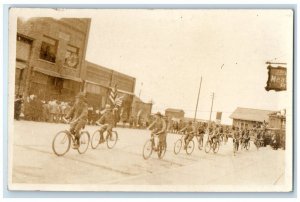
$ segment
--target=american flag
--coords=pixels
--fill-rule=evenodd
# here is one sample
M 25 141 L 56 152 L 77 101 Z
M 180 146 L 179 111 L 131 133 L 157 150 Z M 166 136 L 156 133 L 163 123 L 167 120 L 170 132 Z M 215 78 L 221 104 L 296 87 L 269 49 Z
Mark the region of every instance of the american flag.
M 113 89 L 112 87 L 112 89 L 109 96 L 110 101 L 112 105 L 116 107 L 120 107 L 122 105 L 124 96 L 118 96 L 117 89 L 117 85 L 115 85 Z

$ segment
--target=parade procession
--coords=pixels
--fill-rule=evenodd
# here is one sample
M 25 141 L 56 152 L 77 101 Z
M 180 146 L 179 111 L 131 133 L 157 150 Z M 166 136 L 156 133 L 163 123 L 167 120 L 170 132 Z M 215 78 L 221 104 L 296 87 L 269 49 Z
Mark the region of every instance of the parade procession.
M 117 190 L 130 190 L 126 185 L 141 185 L 138 190 L 147 190 L 142 185 L 158 186 L 152 189 L 160 191 L 159 185 L 168 186 L 193 185 L 195 188 L 182 187 L 181 191 L 215 191 L 214 186 L 233 186 L 235 191 L 252 190 L 250 185 L 269 186 L 282 186 L 286 184 L 286 154 L 290 151 L 291 129 L 291 102 L 286 100 L 290 95 L 288 79 L 292 67 L 286 45 L 278 45 L 271 51 L 265 47 L 268 41 L 279 43 L 289 38 L 290 34 L 274 34 L 271 29 L 272 37 L 262 39 L 255 26 L 262 27 L 271 19 L 272 13 L 258 13 L 264 17 L 256 18 L 256 12 L 236 13 L 211 12 L 205 11 L 205 19 L 230 19 L 230 23 L 223 24 L 218 22 L 213 26 L 205 21 L 197 11 L 155 11 L 136 12 L 137 18 L 129 11 L 110 11 L 104 10 L 91 18 L 49 17 L 16 17 L 14 74 L 11 82 L 14 86 L 13 113 L 13 137 L 11 141 L 12 188 L 21 184 L 39 185 L 43 191 L 43 185 L 60 184 L 89 186 L 96 185 L 92 190 L 116 190 L 108 185 L 124 186 Z M 289 13 L 283 13 L 283 17 L 278 20 L 278 27 L 289 26 Z M 236 14 L 241 15 L 254 23 L 247 26 L 242 24 Z M 237 24 L 241 27 L 240 31 L 233 29 Z M 270 32 L 266 28 L 260 28 L 265 30 L 264 36 Z M 196 186 L 210 186 L 203 189 Z M 167 186 L 161 189 L 171 191 Z

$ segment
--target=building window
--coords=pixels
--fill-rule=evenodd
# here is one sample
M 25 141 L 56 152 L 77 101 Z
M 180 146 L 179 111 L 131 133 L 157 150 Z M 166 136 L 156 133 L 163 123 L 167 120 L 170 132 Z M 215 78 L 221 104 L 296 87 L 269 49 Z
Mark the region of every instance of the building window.
M 74 46 L 68 45 L 67 48 L 65 56 L 64 65 L 69 67 L 76 68 L 79 62 L 79 58 L 78 56 L 79 52 L 79 48 L 78 48 Z
M 50 62 L 55 63 L 56 59 L 56 55 L 57 51 L 58 41 L 49 37 L 45 36 L 44 35 L 43 40 L 41 47 L 40 54 L 40 59 L 45 60 Z
M 33 41 L 29 39 L 20 35 L 17 35 L 17 44 L 16 53 L 16 57 L 18 61 L 24 62 L 28 61 L 30 55 L 30 51 L 32 42 Z

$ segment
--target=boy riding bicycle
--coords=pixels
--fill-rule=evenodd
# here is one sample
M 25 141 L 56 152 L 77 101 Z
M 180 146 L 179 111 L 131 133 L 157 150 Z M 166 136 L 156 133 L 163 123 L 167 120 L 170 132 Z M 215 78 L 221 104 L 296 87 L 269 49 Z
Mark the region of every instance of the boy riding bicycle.
M 115 125 L 115 116 L 112 110 L 111 109 L 110 105 L 106 105 L 104 115 L 103 113 L 102 117 L 95 123 L 100 124 L 98 123 L 103 124 L 100 129 L 100 139 L 99 143 L 101 144 L 101 143 L 105 142 L 103 135 L 103 134 L 106 130 L 108 134 L 111 139 L 112 130 Z
M 220 135 L 220 130 L 218 125 L 217 124 L 215 129 L 211 128 L 210 129 L 210 133 L 209 131 L 210 138 L 213 144 L 215 141 L 219 141 Z
M 189 143 L 189 141 L 193 139 L 193 138 L 196 133 L 196 128 L 193 126 L 192 121 L 189 121 L 187 126 L 185 126 L 182 130 L 181 128 L 180 132 L 186 132 L 186 134 L 184 138 L 184 149 L 188 148 L 187 147 L 187 143 Z
M 236 150 L 238 151 L 239 145 L 240 135 L 240 131 L 238 127 L 234 128 L 233 129 L 233 144 L 237 145 L 236 146 Z
M 197 130 L 199 136 L 202 141 L 203 141 L 203 137 L 205 133 L 205 128 L 204 124 L 200 123 L 200 125 Z
M 155 120 L 148 128 L 150 130 L 152 129 L 151 137 L 153 137 L 155 135 L 159 135 L 158 138 L 159 139 L 158 144 L 160 147 L 164 144 L 166 146 L 167 146 L 166 141 L 166 137 L 167 133 L 166 132 L 167 126 L 165 121 L 162 116 L 160 112 L 157 112 L 155 115 L 156 119 Z M 157 151 L 158 148 L 155 148 L 153 149 Z
M 245 145 L 247 145 L 250 140 L 250 131 L 247 129 L 245 129 L 243 133 L 242 139 L 242 143 Z
M 70 119 L 71 117 L 70 126 L 70 132 L 75 135 L 75 142 L 73 146 L 74 148 L 78 148 L 79 146 L 79 144 L 80 130 L 85 127 L 86 121 L 87 123 L 88 113 L 88 106 L 86 102 L 85 94 L 81 92 L 75 98 L 75 102 L 73 106 L 68 113 L 65 118 L 66 119 Z

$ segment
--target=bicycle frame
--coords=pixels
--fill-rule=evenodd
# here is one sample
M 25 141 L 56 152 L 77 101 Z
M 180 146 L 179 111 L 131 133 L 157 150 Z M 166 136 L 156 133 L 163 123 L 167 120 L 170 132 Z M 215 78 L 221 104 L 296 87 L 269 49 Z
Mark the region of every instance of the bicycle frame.
M 75 141 L 75 134 L 71 133 L 71 131 L 67 130 L 63 131 L 71 138 L 73 144 Z
M 160 137 L 158 136 L 162 134 L 151 134 L 151 140 L 153 149 L 154 148 L 156 148 L 155 139 L 157 139 Z M 158 143 L 157 148 L 161 145 L 159 144 L 163 144 L 158 140 Z

